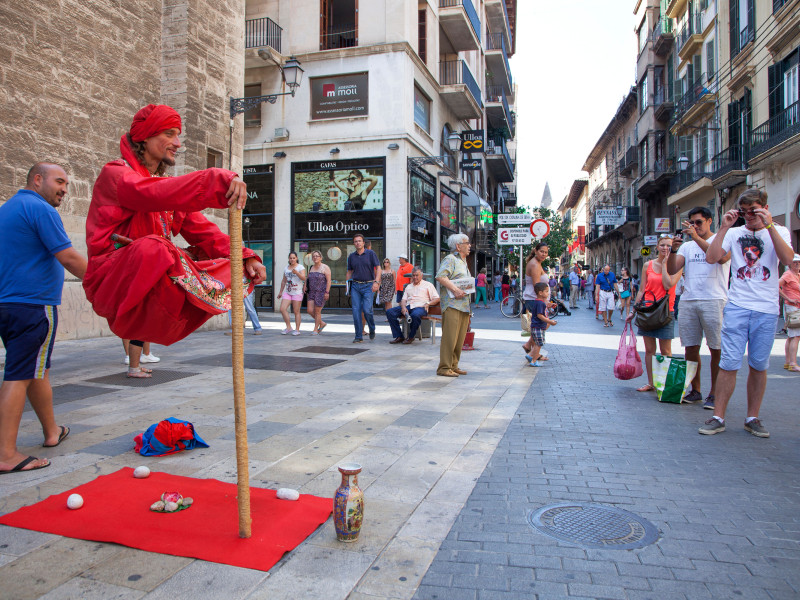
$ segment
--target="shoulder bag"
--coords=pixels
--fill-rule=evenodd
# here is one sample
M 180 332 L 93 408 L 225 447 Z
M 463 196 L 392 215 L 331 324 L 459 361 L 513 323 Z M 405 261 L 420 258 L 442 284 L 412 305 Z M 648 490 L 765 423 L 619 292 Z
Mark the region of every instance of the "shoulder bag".
M 672 320 L 669 309 L 669 293 L 665 294 L 661 299 L 657 300 L 652 292 L 645 292 L 642 301 L 635 304 L 634 308 L 636 312 L 636 325 L 643 331 L 654 331 L 668 325 Z M 654 298 L 651 302 L 646 299 L 648 293 Z
M 787 315 L 785 321 L 785 326 L 788 328 L 800 328 L 800 310 L 796 310 Z

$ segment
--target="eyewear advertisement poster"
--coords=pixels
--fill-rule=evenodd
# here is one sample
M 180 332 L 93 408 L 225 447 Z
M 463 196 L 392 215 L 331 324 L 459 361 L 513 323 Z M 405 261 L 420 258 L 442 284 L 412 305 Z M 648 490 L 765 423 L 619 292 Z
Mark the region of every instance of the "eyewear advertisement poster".
M 310 78 L 311 104 L 311 118 L 315 120 L 368 115 L 368 72 L 353 73 Z
M 295 213 L 341 211 L 384 210 L 384 179 L 385 169 L 382 159 L 379 164 L 364 167 L 364 161 L 333 161 L 314 163 L 296 163 L 293 167 L 293 193 Z
M 453 232 L 457 232 L 458 228 L 458 200 L 456 194 L 447 188 L 442 187 L 440 197 L 440 210 L 441 216 L 440 223 L 441 227 L 445 228 Z

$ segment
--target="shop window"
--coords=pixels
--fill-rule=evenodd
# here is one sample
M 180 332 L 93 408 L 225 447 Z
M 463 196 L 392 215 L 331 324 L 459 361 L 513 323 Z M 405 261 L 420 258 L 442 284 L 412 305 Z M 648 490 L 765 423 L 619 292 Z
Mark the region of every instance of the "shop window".
M 273 307 L 273 222 L 274 200 L 274 180 L 273 165 L 254 165 L 244 167 L 243 179 L 248 189 L 248 201 L 243 213 L 243 239 L 245 246 L 251 249 L 257 253 L 266 269 L 267 274 L 264 284 L 255 287 L 255 307 Z

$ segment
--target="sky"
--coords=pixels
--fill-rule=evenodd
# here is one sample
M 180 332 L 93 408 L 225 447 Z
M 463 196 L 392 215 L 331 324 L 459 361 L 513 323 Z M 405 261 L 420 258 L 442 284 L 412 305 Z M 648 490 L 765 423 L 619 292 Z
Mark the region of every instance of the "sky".
M 586 158 L 613 117 L 620 103 L 635 82 L 636 48 L 633 11 L 636 0 L 520 0 L 518 4 L 516 53 L 510 62 L 512 75 L 517 83 L 517 190 L 519 206 L 538 207 L 547 181 L 550 185 L 554 209 L 561 202 L 575 179 L 587 175 L 581 171 Z

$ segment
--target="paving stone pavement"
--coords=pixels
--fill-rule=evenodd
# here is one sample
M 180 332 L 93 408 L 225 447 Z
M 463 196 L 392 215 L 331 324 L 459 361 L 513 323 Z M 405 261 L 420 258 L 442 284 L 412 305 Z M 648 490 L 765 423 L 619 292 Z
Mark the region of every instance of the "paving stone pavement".
M 636 393 L 642 379 L 625 382 L 613 379 L 612 370 L 621 323 L 607 330 L 582 306 L 548 332 L 549 362 L 541 369 L 414 595 L 421 600 L 600 598 L 620 599 L 769 598 L 800 598 L 800 455 L 797 377 L 782 369 L 784 337 L 775 340 L 761 417 L 772 437 L 758 439 L 744 431 L 746 369 L 742 371 L 726 417 L 727 432 L 712 436 L 699 435 L 696 428 L 712 414 L 698 405 L 659 404 L 653 393 Z M 526 520 L 529 511 L 564 502 L 590 502 L 625 509 L 649 520 L 661 531 L 657 543 L 635 550 L 589 549 L 554 539 L 531 528 Z M 708 393 L 708 355 L 704 355 L 703 392 Z M 682 352 L 677 338 L 672 349 L 677 354 Z
M 353 346 L 352 317 L 330 314 L 324 335 L 311 337 L 307 319 L 301 337 L 278 335 L 284 323 L 274 315 L 263 315 L 264 335 L 257 337 L 248 329 L 245 336 L 247 411 L 251 486 L 292 489 L 331 498 L 341 478 L 336 465 L 356 461 L 364 466 L 359 482 L 366 494 L 364 527 L 358 543 L 337 543 L 331 518 L 268 572 L 257 571 L 0 526 L 0 599 L 213 598 L 411 598 L 496 447 L 536 374 L 520 359 L 518 321 L 505 320 L 496 308 L 478 312 L 473 323 L 477 331 L 476 351 L 463 353 L 461 365 L 470 375 L 452 379 L 435 376 L 439 346 L 426 339 L 409 346 L 391 346 L 389 326 L 380 315 L 377 340 Z M 0 515 L 125 467 L 143 464 L 162 472 L 236 482 L 236 470 L 229 338 L 218 332 L 200 332 L 169 348 L 153 347 L 163 361 L 152 366 L 159 377 L 146 382 L 125 379 L 121 342 L 115 338 L 57 342 L 51 372 L 57 421 L 72 428 L 69 436 L 58 448 L 42 449 L 40 427 L 31 409 L 24 413 L 18 440 L 21 451 L 53 459 L 49 468 L 29 473 L 3 475 L 0 481 Z M 170 415 L 190 420 L 211 447 L 159 458 L 143 458 L 133 452 L 133 436 Z

